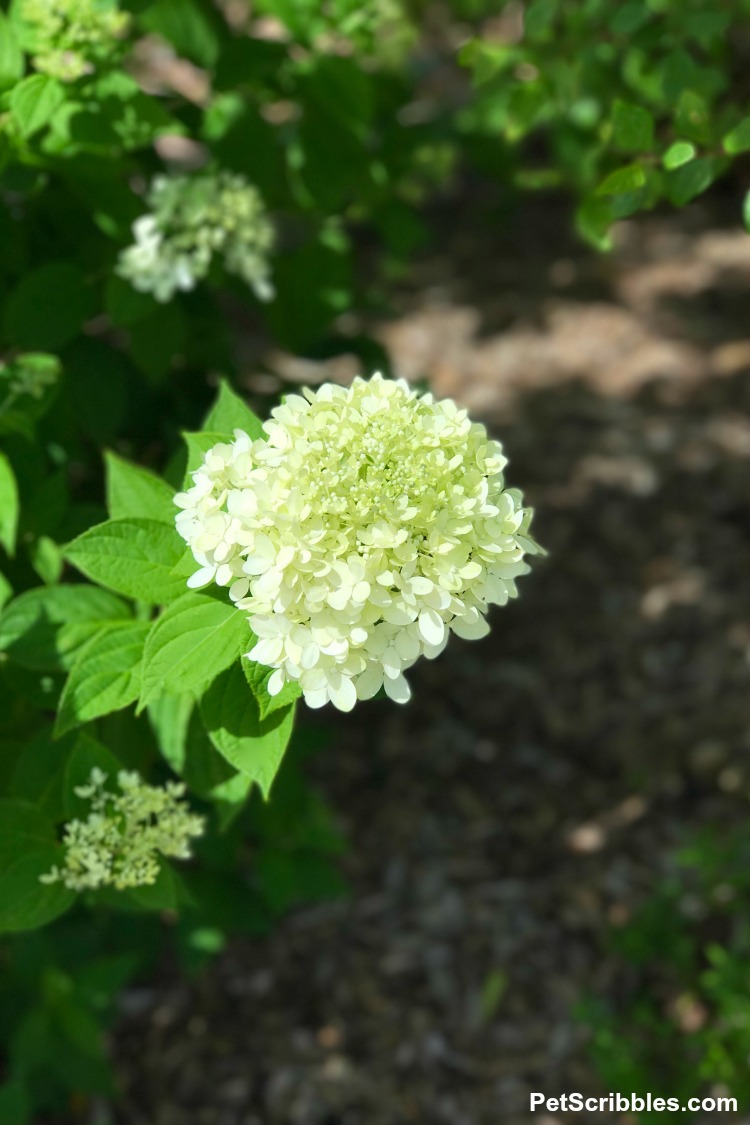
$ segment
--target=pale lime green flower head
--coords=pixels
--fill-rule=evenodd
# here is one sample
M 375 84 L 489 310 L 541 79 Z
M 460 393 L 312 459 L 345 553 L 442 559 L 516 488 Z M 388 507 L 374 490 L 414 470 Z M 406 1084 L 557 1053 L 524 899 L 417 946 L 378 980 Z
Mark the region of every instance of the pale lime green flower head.
M 272 298 L 269 258 L 274 242 L 274 232 L 259 191 L 241 175 L 222 171 L 189 175 L 159 176 L 152 183 L 147 199 L 150 210 L 133 225 L 134 243 L 120 254 L 117 272 L 140 291 L 149 292 L 160 302 L 169 301 L 178 290 L 190 290 L 206 276 L 214 259 L 218 258 L 228 272 L 237 275 L 251 287 L 261 300 Z
M 136 772 L 119 771 L 116 780 L 119 793 L 106 789 L 107 775 L 95 767 L 87 784 L 74 790 L 78 796 L 91 802 L 91 811 L 86 819 L 74 819 L 65 825 L 63 837 L 64 857 L 61 865 L 42 877 L 42 883 L 60 883 L 76 891 L 91 890 L 106 886 L 120 890 L 154 883 L 159 873 L 161 857 L 190 858 L 190 840 L 204 833 L 204 819 L 191 812 L 182 798 L 186 787 L 180 783 L 169 782 L 164 786 L 146 785 Z
M 32 52 L 32 63 L 37 71 L 65 81 L 71 81 L 95 70 L 100 63 L 111 61 L 119 39 L 125 34 L 129 24 L 129 15 L 119 10 L 114 0 L 21 0 L 20 13 L 24 34 L 24 41 Z
M 528 530 L 532 514 L 518 490 L 505 488 L 503 471 L 506 461 L 499 443 L 452 401 L 414 392 L 405 381 L 391 381 L 377 375 L 368 381 L 358 377 L 349 388 L 329 384 L 288 397 L 264 425 L 265 437 L 255 441 L 237 429 L 234 441 L 210 448 L 187 491 L 175 496 L 177 529 L 189 545 L 199 568 L 187 584 L 195 589 L 212 582 L 229 589 L 229 597 L 246 613 L 258 641 L 247 656 L 274 669 L 269 692 L 276 695 L 288 680 L 298 682 L 310 707 L 330 702 L 343 711 L 383 689 L 394 701 L 405 702 L 410 694 L 403 672 L 421 656 L 438 656 L 452 632 L 467 639 L 487 634 L 487 609 L 516 596 L 516 578 L 529 570 L 524 557 L 540 552 Z

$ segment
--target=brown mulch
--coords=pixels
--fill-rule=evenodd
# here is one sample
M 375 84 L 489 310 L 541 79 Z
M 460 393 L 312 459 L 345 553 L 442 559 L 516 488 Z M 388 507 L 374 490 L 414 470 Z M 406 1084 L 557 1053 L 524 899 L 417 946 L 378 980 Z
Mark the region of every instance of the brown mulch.
M 624 223 L 613 256 L 591 254 L 560 234 L 568 218 L 535 212 L 495 239 L 455 224 L 442 258 L 426 257 L 403 288 L 393 317 L 375 326 L 401 375 L 428 379 L 436 393 L 453 395 L 494 426 L 511 456 L 510 482 L 522 486 L 538 510 L 537 534 L 550 553 L 521 584 L 521 600 L 495 614 L 492 635 L 478 643 L 453 642 L 441 659 L 412 669 L 414 701 L 404 708 L 378 701 L 334 720 L 337 739 L 313 764 L 314 780 L 336 811 L 351 848 L 342 863 L 354 891 L 352 899 L 297 909 L 265 940 L 235 940 L 199 980 L 153 982 L 126 1006 L 112 1045 L 125 1096 L 111 1119 L 123 1125 L 488 1125 L 575 1119 L 528 1114 L 529 1092 L 600 1091 L 573 1008 L 585 991 L 607 993 L 618 971 L 604 934 L 624 922 L 658 880 L 683 835 L 701 825 L 746 819 L 750 764 L 750 345 L 747 336 L 750 239 L 696 208 L 685 215 Z M 281 378 L 299 381 L 350 375 L 350 359 L 315 365 L 276 355 L 267 364 Z M 579 1120 L 617 1121 L 617 1114 Z

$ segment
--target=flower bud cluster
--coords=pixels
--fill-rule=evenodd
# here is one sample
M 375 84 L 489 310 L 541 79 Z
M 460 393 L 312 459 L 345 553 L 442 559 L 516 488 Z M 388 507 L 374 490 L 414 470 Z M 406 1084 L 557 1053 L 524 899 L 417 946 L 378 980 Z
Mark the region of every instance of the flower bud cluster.
M 136 772 L 120 771 L 116 777 L 119 794 L 106 789 L 107 774 L 95 767 L 88 784 L 75 789 L 76 795 L 91 802 L 91 811 L 86 819 L 74 819 L 66 824 L 63 837 L 64 859 L 61 867 L 56 866 L 41 879 L 46 883 L 58 882 L 75 891 L 93 890 L 107 885 L 119 890 L 154 883 L 160 870 L 160 857 L 190 858 L 190 840 L 204 833 L 204 819 L 191 812 L 182 798 L 185 788 L 181 783 L 168 782 L 165 786 L 146 785 Z
M 129 24 L 129 15 L 119 10 L 113 0 L 21 0 L 20 16 L 26 28 L 33 53 L 32 61 L 36 71 L 64 81 L 72 81 L 94 70 L 98 64 L 111 58 L 114 42 L 125 33 Z
M 190 175 L 159 176 L 154 179 L 147 197 L 150 210 L 133 224 L 134 243 L 121 253 L 117 272 L 139 291 L 152 293 L 158 301 L 166 302 L 179 290 L 190 290 L 207 275 L 214 260 L 219 258 L 228 272 L 235 274 L 252 287 L 259 299 L 268 301 L 273 295 L 270 277 L 269 257 L 274 241 L 274 231 L 262 199 L 256 188 L 241 175 L 222 171 Z
M 212 582 L 227 588 L 238 609 L 246 611 L 257 642 L 247 656 L 275 670 L 267 685 L 273 696 L 289 681 L 298 681 L 308 704 L 315 708 L 329 701 L 344 711 L 383 688 L 393 701 L 405 702 L 411 694 L 403 674 L 420 656 L 433 657 L 441 653 L 451 632 L 468 639 L 486 634 L 488 605 L 502 605 L 516 595 L 515 579 L 529 570 L 523 556 L 540 550 L 527 532 L 532 513 L 517 490 L 504 488 L 502 447 L 451 400 L 417 394 L 404 382 L 356 379 L 349 389 L 329 384 L 288 397 L 264 425 L 265 437 L 255 441 L 237 429 L 234 441 L 211 447 L 193 478 L 192 487 L 175 497 L 177 529 L 189 545 L 199 568 L 187 583 L 195 589 Z

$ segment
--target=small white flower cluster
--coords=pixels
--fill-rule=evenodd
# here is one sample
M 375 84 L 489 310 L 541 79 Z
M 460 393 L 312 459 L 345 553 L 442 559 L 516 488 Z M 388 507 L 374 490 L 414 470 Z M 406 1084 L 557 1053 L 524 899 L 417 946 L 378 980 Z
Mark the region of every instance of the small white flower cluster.
M 205 819 L 191 812 L 182 799 L 185 789 L 183 784 L 170 782 L 163 786 L 149 786 L 134 772 L 120 771 L 117 776 L 118 794 L 105 789 L 107 774 L 94 767 L 88 784 L 74 789 L 77 796 L 91 801 L 91 812 L 85 820 L 75 819 L 65 825 L 63 840 L 65 853 L 62 868 L 56 866 L 40 880 L 48 884 L 59 882 L 76 891 L 90 890 L 109 885 L 119 890 L 154 883 L 160 870 L 159 857 L 190 858 L 190 839 L 202 835 Z
M 94 70 L 97 63 L 111 59 L 114 42 L 125 33 L 129 24 L 129 15 L 119 10 L 113 0 L 21 0 L 20 11 L 21 21 L 26 25 L 34 53 L 32 61 L 36 71 L 64 81 L 72 81 Z
M 262 301 L 274 297 L 270 277 L 269 255 L 274 242 L 274 231 L 259 191 L 241 175 L 221 171 L 191 175 L 159 176 L 154 179 L 147 197 L 150 212 L 137 220 L 133 226 L 134 243 L 121 253 L 116 271 L 139 291 L 152 293 L 156 300 L 166 303 L 179 290 L 190 290 L 207 275 L 215 256 L 220 257 L 226 270 L 242 278 Z
M 479 638 L 489 630 L 485 618 L 489 603 L 501 605 L 516 594 L 515 578 L 529 570 L 523 555 L 540 550 L 526 532 L 532 515 L 517 490 L 504 488 L 502 447 L 450 399 L 439 401 L 411 390 L 405 381 L 389 381 L 377 375 L 368 381 L 357 378 L 349 389 L 329 384 L 288 397 L 264 425 L 266 438 L 254 441 L 237 429 L 234 441 L 210 448 L 188 491 L 178 494 L 176 525 L 201 568 L 187 581 L 195 589 L 212 582 L 227 588 L 238 609 L 245 610 L 258 641 L 247 657 L 275 669 L 267 687 L 273 696 L 289 681 L 298 681 L 309 706 L 318 707 L 329 701 L 343 711 L 384 689 L 391 699 L 405 703 L 410 694 L 403 672 L 421 656 L 438 656 L 452 631 L 463 638 Z

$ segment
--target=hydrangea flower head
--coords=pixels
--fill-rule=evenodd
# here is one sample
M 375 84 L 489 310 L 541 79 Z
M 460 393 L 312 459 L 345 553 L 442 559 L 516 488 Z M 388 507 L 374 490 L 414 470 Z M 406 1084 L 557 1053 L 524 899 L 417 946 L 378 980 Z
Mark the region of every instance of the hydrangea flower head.
M 236 429 L 234 441 L 210 448 L 188 491 L 177 495 L 177 526 L 200 567 L 187 583 L 195 588 L 214 582 L 226 588 L 238 608 L 247 612 L 257 640 L 248 657 L 275 670 L 267 687 L 273 696 L 289 681 L 298 681 L 308 705 L 318 708 L 329 700 L 342 711 L 384 689 L 391 699 L 404 703 L 411 694 L 403 674 L 420 656 L 438 656 L 451 633 L 474 639 L 487 634 L 487 606 L 503 604 L 516 595 L 515 579 L 529 570 L 523 556 L 540 550 L 527 533 L 531 515 L 517 490 L 504 488 L 502 447 L 452 401 L 414 392 L 405 381 L 389 381 L 376 374 L 370 381 L 359 378 L 348 388 L 329 384 L 288 397 L 264 425 L 265 438 L 256 440 Z
M 147 199 L 151 212 L 140 217 L 133 226 L 134 243 L 121 253 L 117 272 L 139 291 L 152 293 L 158 301 L 166 302 L 179 290 L 190 290 L 206 276 L 215 257 L 220 258 L 227 271 L 237 275 L 253 288 L 259 299 L 266 300 L 274 296 L 270 280 L 269 256 L 274 240 L 274 232 L 263 202 L 256 188 L 240 175 L 224 171 L 191 175 L 159 176 L 153 180 Z
M 107 775 L 95 767 L 88 784 L 75 789 L 77 796 L 91 801 L 91 812 L 85 820 L 74 819 L 65 826 L 63 840 L 65 853 L 62 868 L 55 867 L 40 879 L 46 883 L 60 882 L 77 892 L 109 885 L 121 889 L 154 883 L 159 872 L 159 857 L 188 858 L 190 854 L 190 840 L 203 833 L 204 819 L 190 812 L 182 798 L 185 788 L 181 783 L 170 782 L 163 786 L 149 786 L 134 772 L 120 771 L 117 776 L 118 794 L 105 789 Z
M 64 81 L 72 81 L 94 70 L 97 63 L 111 59 L 114 41 L 123 35 L 129 24 L 129 15 L 119 10 L 113 0 L 22 0 L 20 11 L 21 18 L 28 30 L 29 42 L 34 53 L 32 61 L 36 71 Z

